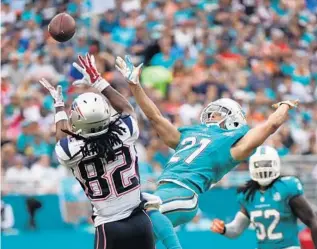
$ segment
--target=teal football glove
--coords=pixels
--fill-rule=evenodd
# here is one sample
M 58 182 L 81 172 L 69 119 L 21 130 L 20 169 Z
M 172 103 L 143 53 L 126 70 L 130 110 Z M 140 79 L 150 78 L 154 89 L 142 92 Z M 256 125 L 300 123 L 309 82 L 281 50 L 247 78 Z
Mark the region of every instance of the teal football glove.
M 122 58 L 118 56 L 116 59 L 116 67 L 118 71 L 122 74 L 128 83 L 133 84 L 138 84 L 140 83 L 139 76 L 140 78 L 141 69 L 143 65 L 143 63 L 136 67 L 133 64 L 129 55 L 126 55 L 124 61 Z

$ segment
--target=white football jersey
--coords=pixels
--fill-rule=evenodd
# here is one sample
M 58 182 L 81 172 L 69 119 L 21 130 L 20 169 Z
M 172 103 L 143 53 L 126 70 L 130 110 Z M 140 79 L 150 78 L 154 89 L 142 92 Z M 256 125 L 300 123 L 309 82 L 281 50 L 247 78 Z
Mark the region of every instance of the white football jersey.
M 120 118 L 120 126 L 125 129 L 123 135 L 119 135 L 120 140 L 123 142 L 123 146 L 118 146 L 114 147 L 116 154 L 116 160 L 109 162 L 104 158 L 92 156 L 83 157 L 82 153 L 71 159 L 81 148 L 85 143 L 81 140 L 76 140 L 75 138 L 69 137 L 60 140 L 56 145 L 55 149 L 59 162 L 63 165 L 70 168 L 84 190 L 91 202 L 93 207 L 93 213 L 94 223 L 96 227 L 103 223 L 107 223 L 123 219 L 128 217 L 136 207 L 138 207 L 141 201 L 140 190 L 140 182 L 138 172 L 137 157 L 137 153 L 134 145 L 139 135 L 137 121 L 130 116 Z

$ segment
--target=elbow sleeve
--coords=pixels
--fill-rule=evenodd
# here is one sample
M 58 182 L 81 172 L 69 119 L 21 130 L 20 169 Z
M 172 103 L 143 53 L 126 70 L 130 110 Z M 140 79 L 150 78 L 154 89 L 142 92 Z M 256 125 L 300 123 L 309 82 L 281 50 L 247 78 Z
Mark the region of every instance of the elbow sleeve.
M 249 218 L 244 214 L 242 212 L 238 212 L 236 215 L 234 220 L 230 223 L 226 224 L 226 229 L 224 235 L 225 236 L 229 238 L 233 238 L 237 237 L 249 226 L 250 222 Z

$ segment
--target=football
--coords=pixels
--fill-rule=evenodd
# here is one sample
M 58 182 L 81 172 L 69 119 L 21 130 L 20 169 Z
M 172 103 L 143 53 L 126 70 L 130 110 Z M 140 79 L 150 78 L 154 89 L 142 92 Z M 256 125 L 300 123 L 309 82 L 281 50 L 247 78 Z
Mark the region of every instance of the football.
M 65 42 L 71 39 L 74 35 L 76 31 L 76 23 L 73 17 L 66 13 L 61 13 L 57 15 L 50 21 L 50 22 L 48 26 L 48 30 L 50 34 L 56 41 L 61 42 Z

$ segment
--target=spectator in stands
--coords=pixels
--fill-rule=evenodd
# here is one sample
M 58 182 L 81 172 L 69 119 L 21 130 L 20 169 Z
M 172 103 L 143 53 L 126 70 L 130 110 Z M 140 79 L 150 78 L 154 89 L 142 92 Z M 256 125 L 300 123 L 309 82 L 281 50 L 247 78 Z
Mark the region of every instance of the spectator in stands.
M 50 159 L 48 155 L 42 155 L 37 162 L 35 162 L 32 166 L 30 171 L 35 185 L 35 193 L 38 194 L 48 194 L 57 193 L 58 185 L 55 183 L 59 181 L 59 176 L 57 170 L 54 168 L 50 167 Z
M 9 189 L 9 193 L 14 194 L 28 194 L 33 191 L 33 188 L 32 175 L 30 171 L 25 165 L 25 164 L 24 160 L 22 156 L 15 156 L 14 160 L 14 164 L 9 167 L 5 174 L 4 178 L 7 184 Z
M 265 0 L 256 2 L 244 0 L 234 1 L 149 1 L 129 0 L 115 1 L 119 4 L 111 10 L 104 10 L 99 14 L 89 12 L 89 1 L 46 1 L 34 0 L 27 3 L 23 1 L 3 1 L 1 5 L 1 32 L 2 36 L 1 53 L 2 154 L 3 168 L 9 171 L 16 154 L 23 154 L 25 162 L 23 166 L 32 167 L 40 176 L 40 172 L 50 172 L 54 163 L 53 146 L 55 142 L 50 123 L 54 116 L 52 99 L 36 83 L 39 78 L 46 77 L 54 83 L 63 85 L 64 94 L 69 104 L 78 93 L 88 90 L 71 87 L 71 81 L 81 78 L 71 65 L 77 54 L 89 52 L 95 56 L 100 72 L 128 98 L 130 94 L 123 80 L 114 67 L 114 57 L 120 54 L 133 54 L 133 60 L 145 63 L 141 78 L 149 94 L 166 116 L 179 126 L 197 122 L 201 107 L 220 97 L 235 97 L 247 113 L 251 124 L 259 124 L 268 117 L 273 100 L 300 98 L 302 104 L 300 109 L 292 113 L 289 124 L 278 132 L 272 142 L 279 147 L 279 152 L 286 155 L 307 154 L 316 154 L 316 137 L 317 113 L 315 104 L 317 97 L 317 38 L 315 7 L 311 0 L 275 1 Z M 152 182 L 169 156 L 169 151 L 159 145 L 141 111 L 136 108 L 141 129 L 139 148 L 143 148 L 139 160 L 145 172 L 152 174 L 149 178 Z M 73 39 L 65 43 L 58 43 L 48 36 L 47 25 L 55 14 L 66 10 L 76 18 L 77 32 Z M 48 187 L 47 192 L 55 192 Z
M 115 10 L 110 9 L 106 11 L 105 11 L 99 23 L 99 27 L 98 28 L 100 33 L 104 35 L 110 35 L 111 33 L 114 29 L 115 28 L 119 26 L 119 19 L 117 15 L 116 14 Z

